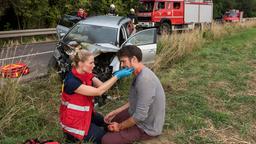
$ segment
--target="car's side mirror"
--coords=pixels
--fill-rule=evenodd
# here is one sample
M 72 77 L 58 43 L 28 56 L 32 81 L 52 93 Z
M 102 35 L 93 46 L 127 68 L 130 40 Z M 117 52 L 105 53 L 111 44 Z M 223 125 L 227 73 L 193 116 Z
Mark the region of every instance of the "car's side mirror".
M 60 39 L 62 39 L 65 35 L 65 33 L 61 32 L 60 35 Z

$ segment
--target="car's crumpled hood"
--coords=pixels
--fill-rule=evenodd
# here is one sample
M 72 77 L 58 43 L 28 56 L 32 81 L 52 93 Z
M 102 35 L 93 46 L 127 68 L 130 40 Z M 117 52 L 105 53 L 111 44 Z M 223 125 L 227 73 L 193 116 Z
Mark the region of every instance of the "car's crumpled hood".
M 81 43 L 82 48 L 83 48 L 93 53 L 95 57 L 96 56 L 97 56 L 102 53 L 115 52 L 116 52 L 120 49 L 119 48 L 112 44 L 108 43 L 97 43 L 93 44 L 87 43 Z

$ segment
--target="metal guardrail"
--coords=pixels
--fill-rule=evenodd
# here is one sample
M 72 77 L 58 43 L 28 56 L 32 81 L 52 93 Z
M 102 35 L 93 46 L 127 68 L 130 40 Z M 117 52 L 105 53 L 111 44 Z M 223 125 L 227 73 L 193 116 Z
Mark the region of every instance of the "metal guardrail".
M 244 21 L 256 21 L 256 17 L 251 17 L 253 18 L 243 18 Z
M 22 30 L 6 31 L 0 31 L 0 40 L 1 38 L 5 38 L 22 37 L 28 36 L 45 35 L 56 34 L 56 28 L 46 28 L 44 29 L 32 29 Z M 243 18 L 243 21 L 256 21 L 256 17 L 251 17 L 253 18 Z
M 56 28 L 47 28 L 45 29 L 32 29 L 22 30 L 6 31 L 0 31 L 0 39 L 3 38 L 7 38 L 20 37 L 29 36 L 44 35 L 56 34 Z

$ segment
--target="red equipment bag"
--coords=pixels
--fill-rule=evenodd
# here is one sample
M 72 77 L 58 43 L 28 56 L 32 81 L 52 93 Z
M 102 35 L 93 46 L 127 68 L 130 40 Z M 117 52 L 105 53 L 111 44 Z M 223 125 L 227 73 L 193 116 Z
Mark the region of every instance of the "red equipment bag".
M 14 64 L 10 64 L 0 67 L 0 72 L 1 76 L 0 77 L 9 78 L 17 78 L 23 75 L 27 75 L 30 72 L 28 66 L 26 64 L 22 63 L 18 63 Z
M 61 144 L 59 142 L 55 142 L 51 140 L 43 141 L 41 142 L 37 139 L 28 139 L 30 140 L 26 140 L 23 144 Z

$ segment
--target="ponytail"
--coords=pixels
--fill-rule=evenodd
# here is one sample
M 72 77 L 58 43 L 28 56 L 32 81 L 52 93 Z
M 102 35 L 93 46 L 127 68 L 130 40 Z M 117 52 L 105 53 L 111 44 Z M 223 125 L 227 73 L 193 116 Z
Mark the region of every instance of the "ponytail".
M 70 56 L 70 57 L 72 61 L 72 66 L 77 67 L 79 62 L 83 62 L 87 60 L 89 57 L 93 55 L 92 53 L 86 50 L 81 48 L 81 45 L 79 45 L 75 47 L 74 51 Z

